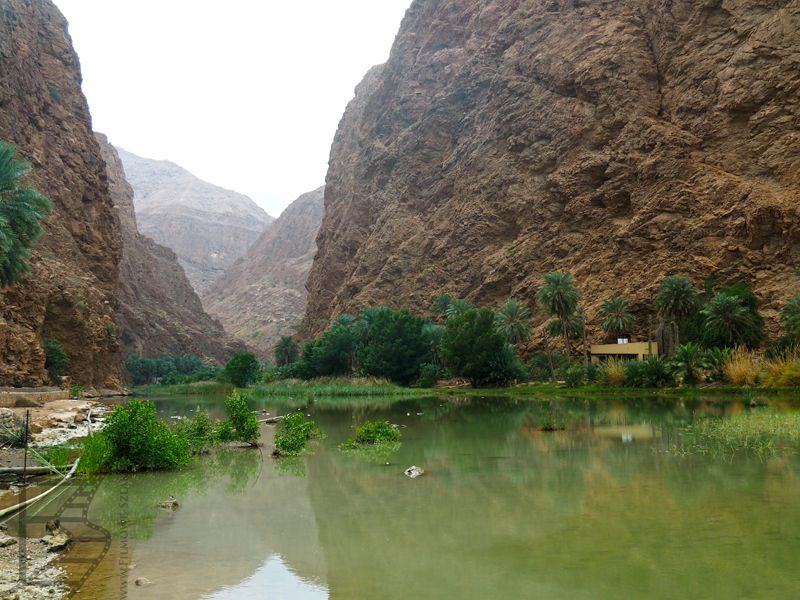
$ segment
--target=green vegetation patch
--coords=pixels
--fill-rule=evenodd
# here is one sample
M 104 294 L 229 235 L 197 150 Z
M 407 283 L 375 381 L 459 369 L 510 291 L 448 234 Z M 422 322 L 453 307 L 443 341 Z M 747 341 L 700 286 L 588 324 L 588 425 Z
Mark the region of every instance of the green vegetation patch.
M 742 452 L 749 452 L 764 458 L 785 452 L 793 453 L 800 449 L 800 413 L 780 413 L 763 410 L 721 418 L 707 419 L 692 424 L 683 431 L 679 442 L 673 450 L 679 454 L 694 454 L 718 456 L 730 456 Z
M 305 415 L 301 412 L 294 412 L 284 416 L 279 423 L 275 437 L 275 448 L 273 455 L 277 457 L 290 456 L 298 456 L 305 452 L 308 444 L 309 440 L 320 437 L 321 433 L 313 420 L 307 419 Z

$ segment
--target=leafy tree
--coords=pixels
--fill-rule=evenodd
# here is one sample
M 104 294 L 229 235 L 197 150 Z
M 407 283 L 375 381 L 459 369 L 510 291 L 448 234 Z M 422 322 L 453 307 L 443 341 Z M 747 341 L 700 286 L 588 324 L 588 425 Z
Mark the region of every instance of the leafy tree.
M 400 385 L 409 385 L 419 378 L 421 366 L 431 360 L 431 353 L 429 341 L 424 332 L 425 321 L 406 310 L 394 311 L 388 309 L 379 313 L 373 320 L 365 334 L 366 342 L 357 350 L 357 357 L 360 368 L 367 375 L 385 377 Z
M 670 330 L 670 343 L 676 345 L 680 344 L 679 324 L 696 312 L 699 305 L 699 291 L 692 284 L 688 278 L 681 276 L 668 276 L 663 281 L 656 298 L 656 305 L 659 315 Z
M 630 333 L 634 326 L 635 322 L 635 318 L 629 309 L 629 304 L 628 300 L 622 297 L 613 297 L 603 302 L 600 310 L 601 328 L 607 333 L 615 335 Z
M 544 276 L 544 284 L 537 292 L 537 300 L 549 314 L 561 322 L 562 332 L 567 358 L 570 354 L 569 333 L 568 328 L 570 319 L 574 316 L 577 310 L 580 294 L 577 288 L 572 274 L 564 272 L 553 272 Z
M 298 360 L 300 353 L 299 344 L 290 336 L 283 336 L 276 345 L 274 353 L 276 364 L 279 367 L 285 366 L 293 363 Z
M 234 355 L 231 359 L 225 366 L 223 370 L 223 378 L 238 387 L 246 387 L 258 380 L 260 369 L 260 364 L 255 355 L 249 352 L 242 352 Z
M 707 337 L 719 342 L 719 345 L 730 347 L 741 345 L 752 347 L 760 342 L 760 328 L 750 308 L 744 304 L 741 298 L 721 291 L 701 311 L 704 321 Z
M 440 350 L 441 340 L 444 333 L 444 327 L 440 325 L 426 321 L 423 326 L 423 334 L 427 341 L 430 350 L 431 360 L 434 365 L 439 365 L 441 361 L 440 358 Z
M 15 159 L 16 147 L 0 141 L 0 287 L 13 283 L 25 272 L 29 269 L 27 263 L 32 245 L 42 232 L 40 223 L 52 209 L 52 202 L 32 188 L 20 186 L 20 180 L 30 172 L 30 165 L 24 161 Z
M 512 347 L 506 343 L 504 337 L 496 330 L 494 313 L 486 309 L 471 308 L 458 315 L 449 318 L 441 341 L 441 355 L 444 364 L 454 376 L 467 378 L 474 386 L 505 385 L 515 379 L 523 376 L 523 370 Z
M 344 313 L 340 315 L 335 319 L 334 324 L 346 327 L 352 326 L 356 321 L 356 317 L 352 315 Z
M 307 342 L 304 346 L 300 369 L 300 373 L 303 378 L 311 378 L 316 377 L 346 375 L 352 372 L 354 355 L 358 345 L 357 333 L 353 327 L 346 326 L 339 324 L 334 324 L 320 339 Z
M 797 294 L 788 301 L 780 311 L 780 316 L 782 325 L 786 334 L 792 338 L 800 339 L 800 294 Z
M 525 342 L 530 338 L 531 332 L 531 312 L 529 308 L 521 304 L 518 300 L 511 298 L 501 308 L 498 312 L 496 318 L 496 325 L 498 330 L 505 338 L 507 342 L 516 345 Z
M 69 365 L 70 361 L 69 357 L 61 344 L 54 340 L 46 340 L 44 344 L 45 356 L 45 367 L 52 381 L 57 384 L 61 382 L 61 377 Z

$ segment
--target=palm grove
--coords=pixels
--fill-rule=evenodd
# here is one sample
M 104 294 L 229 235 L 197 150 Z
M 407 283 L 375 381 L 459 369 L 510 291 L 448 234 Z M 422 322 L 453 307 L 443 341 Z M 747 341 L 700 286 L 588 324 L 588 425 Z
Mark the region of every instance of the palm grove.
M 532 355 L 526 365 L 519 354 L 533 332 L 533 307 L 513 297 L 496 312 L 444 294 L 435 300 L 427 319 L 406 311 L 381 307 L 365 309 L 359 316 L 341 315 L 319 339 L 305 342 L 302 348 L 290 337 L 282 338 L 275 349 L 276 367 L 267 371 L 266 380 L 294 378 L 305 379 L 355 375 L 387 378 L 398 384 L 429 387 L 441 379 L 460 378 L 477 387 L 504 386 L 520 381 L 564 380 L 571 385 L 597 381 L 608 384 L 648 387 L 699 383 L 702 379 L 725 381 L 727 371 L 747 354 L 749 362 L 757 362 L 752 351 L 765 346 L 764 325 L 753 290 L 745 284 L 719 285 L 713 278 L 706 281 L 701 292 L 686 276 L 666 276 L 653 300 L 652 317 L 644 328 L 663 348 L 662 356 L 651 356 L 642 361 L 611 361 L 599 366 L 590 364 L 586 312 L 581 304 L 581 294 L 573 275 L 564 271 L 546 274 L 535 296 L 535 308 L 550 317 L 546 327 L 547 350 Z M 785 335 L 765 347 L 764 360 L 775 360 L 784 371 L 797 367 L 794 350 L 800 337 L 800 294 L 787 303 L 780 314 Z M 633 333 L 637 323 L 629 299 L 618 296 L 605 299 L 596 315 L 597 325 L 607 337 Z M 797 382 L 783 376 L 768 383 L 800 386 L 800 367 Z

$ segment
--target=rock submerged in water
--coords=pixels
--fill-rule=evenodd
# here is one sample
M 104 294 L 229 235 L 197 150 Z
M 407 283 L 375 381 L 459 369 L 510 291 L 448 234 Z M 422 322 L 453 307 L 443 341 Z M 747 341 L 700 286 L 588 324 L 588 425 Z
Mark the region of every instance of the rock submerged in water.
M 143 587 L 147 586 L 152 585 L 151 581 L 144 577 L 140 577 L 135 580 L 135 585 L 139 587 Z
M 159 503 L 159 507 L 163 509 L 172 510 L 176 510 L 179 508 L 179 504 L 176 498 L 172 496 L 167 500 Z
M 0 548 L 4 548 L 18 543 L 18 540 L 5 534 L 0 534 Z
M 413 479 L 419 477 L 425 473 L 424 469 L 416 466 L 411 466 L 404 471 L 404 474 L 408 477 Z

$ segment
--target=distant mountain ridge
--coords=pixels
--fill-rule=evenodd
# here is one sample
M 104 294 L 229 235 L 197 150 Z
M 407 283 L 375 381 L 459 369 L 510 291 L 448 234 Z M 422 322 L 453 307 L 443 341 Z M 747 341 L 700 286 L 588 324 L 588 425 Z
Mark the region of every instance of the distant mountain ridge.
M 275 343 L 281 336 L 294 334 L 296 326 L 304 314 L 306 302 L 306 280 L 316 252 L 316 236 L 324 214 L 324 186 L 297 198 L 262 235 L 246 254 L 225 273 L 202 298 L 207 311 L 221 320 L 227 332 L 256 350 L 264 357 L 271 357 Z
M 203 292 L 256 241 L 263 231 L 274 219 L 247 196 L 203 181 L 185 169 L 169 161 L 143 158 L 118 147 L 117 151 L 123 164 L 126 176 L 134 191 L 134 203 L 140 232 L 174 251 L 194 288 L 199 294 Z
M 122 236 L 122 258 L 116 296 L 118 300 L 115 319 L 126 356 L 134 354 L 153 358 L 162 354 L 195 354 L 210 362 L 225 363 L 234 352 L 246 349 L 244 344 L 237 343 L 224 332 L 221 324 L 204 312 L 199 298 L 190 284 L 173 251 L 139 233 L 133 203 L 133 191 L 126 179 L 121 162 L 115 149 L 103 134 L 95 133 L 106 165 L 110 193 L 119 216 Z

